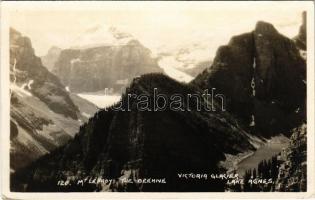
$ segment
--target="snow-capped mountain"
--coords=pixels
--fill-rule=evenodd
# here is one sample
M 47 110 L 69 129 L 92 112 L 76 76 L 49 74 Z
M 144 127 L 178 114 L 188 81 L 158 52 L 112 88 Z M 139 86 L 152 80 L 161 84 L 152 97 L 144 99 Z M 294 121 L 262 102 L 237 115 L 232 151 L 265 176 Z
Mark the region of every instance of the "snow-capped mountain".
M 95 26 L 82 33 L 80 32 L 73 42 L 73 46 L 67 49 L 62 50 L 58 59 L 56 62 L 52 71 L 70 91 L 77 93 L 89 93 L 93 92 L 104 91 L 106 88 L 119 95 L 123 89 L 137 76 L 148 73 L 163 72 L 163 71 L 159 66 L 156 58 L 152 57 L 150 49 L 144 46 L 139 40 L 135 39 L 132 35 L 119 30 L 113 27 L 99 26 Z
M 209 67 L 211 64 L 210 60 L 212 60 L 209 49 L 211 47 L 206 43 L 207 39 L 202 39 L 198 38 L 200 39 L 196 41 L 187 41 L 183 44 L 173 45 L 163 45 L 155 49 L 154 51 L 156 55 L 159 60 L 159 64 L 161 68 L 163 68 L 166 74 L 175 79 L 182 82 L 189 82 L 205 69 Z M 207 63 L 207 65 L 203 64 Z
M 117 28 L 112 26 L 96 25 L 89 27 L 85 32 L 79 33 L 71 43 L 72 44 L 71 49 L 83 49 L 96 47 L 103 46 L 116 46 L 125 45 L 132 40 L 136 40 L 135 39 L 131 34 L 124 32 Z
M 197 41 L 188 41 L 184 44 L 162 44 L 158 46 L 150 46 L 148 56 L 154 59 L 158 60 L 158 66 L 162 69 L 157 71 L 161 71 L 178 81 L 183 82 L 189 82 L 200 72 L 205 68 L 200 63 L 210 60 L 209 47 L 203 42 L 203 38 Z M 118 49 L 128 45 L 133 41 L 138 41 L 142 46 L 141 40 L 139 40 L 131 34 L 126 31 L 123 31 L 121 27 L 108 26 L 104 25 L 96 24 L 91 26 L 84 31 L 78 33 L 70 43 L 69 47 L 63 50 L 70 50 L 86 53 L 88 49 L 93 49 L 103 47 L 109 47 Z M 46 56 L 41 57 L 45 66 L 51 71 L 56 73 L 56 69 L 60 66 L 55 66 L 61 53 L 59 50 L 57 55 L 56 52 L 56 47 L 49 50 Z M 69 63 L 72 65 L 82 60 L 79 58 L 73 58 Z M 129 77 L 127 83 L 131 81 L 132 77 Z M 113 85 L 109 85 L 108 88 L 113 88 Z M 157 72 L 156 70 L 150 71 L 145 72 Z M 115 81 L 121 82 L 122 78 Z

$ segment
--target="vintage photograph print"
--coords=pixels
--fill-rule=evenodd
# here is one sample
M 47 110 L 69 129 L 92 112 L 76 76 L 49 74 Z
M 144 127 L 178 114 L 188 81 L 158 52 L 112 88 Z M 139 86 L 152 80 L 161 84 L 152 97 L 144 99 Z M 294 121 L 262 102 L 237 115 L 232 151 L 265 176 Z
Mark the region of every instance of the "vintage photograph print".
M 314 120 L 314 15 L 312 2 L 110 2 L 95 2 L 2 2 L 1 27 L 1 72 L 3 117 L 1 128 L 2 140 L 1 149 L 5 184 L 10 194 L 48 194 L 63 193 L 101 194 L 132 192 L 195 193 L 231 192 L 229 194 L 260 192 L 272 194 L 285 192 L 299 194 L 313 191 L 314 134 L 313 130 Z

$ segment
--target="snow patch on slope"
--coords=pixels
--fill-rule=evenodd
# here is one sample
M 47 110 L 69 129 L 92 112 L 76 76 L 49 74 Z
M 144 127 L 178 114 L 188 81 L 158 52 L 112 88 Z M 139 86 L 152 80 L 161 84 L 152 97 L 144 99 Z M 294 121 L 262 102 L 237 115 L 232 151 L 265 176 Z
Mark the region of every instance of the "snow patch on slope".
M 26 88 L 27 86 L 28 90 L 31 90 L 31 85 L 32 85 L 34 81 L 33 80 L 29 80 L 29 82 L 27 83 L 22 84 L 21 88 L 25 90 L 25 86 Z
M 119 95 L 105 95 L 87 94 L 79 93 L 81 94 L 76 94 L 80 97 L 96 105 L 97 107 L 101 108 L 105 108 L 112 105 L 116 103 L 120 100 L 121 96 Z
M 10 87 L 10 91 L 11 89 L 10 96 L 12 93 L 12 91 L 16 92 L 20 97 L 31 96 L 33 95 L 28 91 L 24 88 L 27 86 L 30 91 L 31 89 L 31 84 L 35 81 L 31 80 L 27 83 L 22 84 L 22 86 L 21 87 L 16 84 L 16 80 L 17 80 L 16 76 L 16 72 L 17 74 L 19 70 L 16 69 L 16 65 L 17 61 L 18 60 L 14 59 L 14 63 L 13 65 L 11 74 L 13 75 L 13 82 L 11 82 Z
M 158 63 L 161 68 L 163 69 L 166 74 L 172 78 L 173 78 L 178 81 L 187 83 L 194 79 L 193 78 L 193 77 L 177 69 L 181 67 L 181 63 L 177 62 L 173 57 L 169 56 L 161 59 L 160 59 Z
M 95 25 L 83 32 L 78 34 L 78 35 L 72 43 L 72 49 L 80 49 L 91 48 L 101 46 L 116 46 L 125 45 L 129 42 L 135 38 L 130 34 L 122 31 L 112 26 L 96 25 Z
M 70 92 L 70 90 L 69 86 L 66 86 L 65 89 L 67 92 Z
M 11 90 L 15 92 L 17 92 L 15 93 L 21 97 L 29 96 L 33 96 L 30 92 L 21 87 L 19 87 L 19 86 L 15 84 L 11 84 L 10 87 Z
M 92 116 L 84 112 L 83 112 L 81 113 L 84 117 L 89 118 Z

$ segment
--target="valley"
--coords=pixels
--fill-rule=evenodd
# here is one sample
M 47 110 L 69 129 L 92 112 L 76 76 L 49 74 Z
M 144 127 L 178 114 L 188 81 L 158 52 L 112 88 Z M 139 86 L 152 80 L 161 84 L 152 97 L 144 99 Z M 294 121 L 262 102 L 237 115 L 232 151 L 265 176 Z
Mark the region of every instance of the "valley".
M 278 136 L 272 137 L 270 139 L 255 151 L 246 156 L 245 157 L 245 158 L 240 161 L 236 164 L 236 172 L 242 177 L 244 176 L 245 172 L 246 171 L 255 169 L 261 161 L 270 159 L 274 156 L 279 154 L 288 147 L 289 143 L 289 138 L 286 137 L 282 135 Z

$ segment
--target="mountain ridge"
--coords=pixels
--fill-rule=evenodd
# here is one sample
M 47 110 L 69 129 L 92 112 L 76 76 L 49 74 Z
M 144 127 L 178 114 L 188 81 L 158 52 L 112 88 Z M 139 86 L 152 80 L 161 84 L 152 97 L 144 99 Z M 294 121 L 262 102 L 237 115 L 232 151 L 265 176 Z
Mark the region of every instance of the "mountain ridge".
M 264 22 L 258 22 L 254 31 L 233 37 L 228 45 L 220 47 L 211 67 L 207 69 L 188 84 L 180 83 L 162 74 L 148 74 L 135 78 L 122 96 L 121 103 L 122 108 L 131 107 L 129 112 L 116 111 L 113 106 L 99 111 L 85 124 L 81 126 L 79 132 L 75 138 L 59 149 L 35 162 L 27 168 L 16 173 L 12 178 L 11 190 L 22 191 L 21 184 L 26 184 L 26 191 L 125 191 L 166 192 L 183 191 L 187 192 L 206 191 L 224 191 L 225 185 L 224 181 L 212 180 L 181 180 L 177 173 L 225 173 L 227 170 L 218 166 L 219 162 L 225 159 L 225 153 L 235 154 L 249 150 L 256 150 L 253 139 L 262 140 L 278 133 L 289 134 L 291 129 L 301 124 L 306 120 L 305 111 L 305 98 L 306 94 L 305 81 L 305 61 L 300 55 L 294 41 L 281 35 L 271 24 Z M 190 93 L 200 93 L 204 90 L 215 88 L 226 96 L 227 112 L 191 111 L 175 111 L 167 109 L 162 112 L 150 112 L 138 110 L 136 100 L 128 101 L 129 94 L 145 94 L 152 97 L 154 87 L 169 98 L 172 94 L 177 93 L 185 96 Z M 111 184 L 89 184 L 82 187 L 76 185 L 60 188 L 56 183 L 60 180 L 75 183 L 76 179 L 83 179 L 87 177 L 105 177 L 116 181 Z M 166 178 L 166 184 L 140 184 L 136 180 L 148 177 L 153 178 Z M 131 178 L 131 183 L 123 183 L 122 178 Z M 204 99 L 201 104 L 209 104 Z M 214 102 L 213 106 L 218 106 L 218 102 Z M 196 104 L 196 100 L 191 103 Z
M 31 162 L 43 155 L 52 151 L 57 147 L 63 145 L 74 136 L 81 123 L 87 120 L 82 114 L 81 107 L 84 108 L 84 111 L 90 114 L 94 113 L 97 109 L 96 107 L 83 100 L 68 93 L 60 82 L 57 77 L 50 73 L 42 64 L 40 58 L 36 56 L 30 40 L 11 27 L 10 32 L 10 120 L 11 133 L 10 138 L 11 143 L 10 150 L 10 167 L 12 171 L 25 167 Z
M 225 92 L 227 99 L 227 103 L 228 111 L 237 115 L 239 122 L 243 124 L 249 130 L 253 115 L 255 119 L 256 130 L 265 136 L 269 132 L 288 132 L 289 130 L 305 120 L 305 110 L 306 88 L 305 80 L 306 74 L 306 63 L 300 55 L 293 41 L 278 33 L 276 29 L 270 24 L 263 22 L 258 22 L 254 31 L 237 36 L 232 37 L 228 45 L 219 47 L 216 57 L 211 67 L 200 74 L 192 83 L 202 88 L 206 88 L 215 87 Z M 274 130 L 267 130 L 266 127 L 269 127 Z M 290 100 L 286 99 L 290 96 Z
M 68 174 L 76 174 L 80 171 L 89 176 L 101 176 L 119 178 L 119 172 L 124 169 L 133 171 L 138 178 L 150 177 L 155 178 L 167 177 L 167 184 L 163 185 L 156 184 L 150 185 L 133 185 L 137 190 L 146 191 L 175 191 L 195 188 L 198 191 L 206 191 L 210 186 L 219 189 L 215 185 L 221 182 L 198 183 L 178 180 L 175 171 L 183 172 L 203 170 L 220 172 L 216 165 L 217 161 L 224 159 L 224 154 L 221 152 L 236 153 L 248 149 L 255 149 L 249 141 L 250 139 L 247 133 L 238 128 L 233 119 L 229 119 L 228 114 L 221 113 L 216 115 L 205 111 L 199 112 L 175 112 L 168 109 L 162 112 L 142 112 L 137 110 L 135 101 L 130 102 L 131 112 L 113 111 L 111 107 L 99 112 L 84 125 L 80 128 L 80 132 L 72 142 L 50 156 L 55 158 L 64 155 L 65 162 L 56 160 L 62 167 L 53 171 L 53 175 L 46 177 L 52 186 L 56 174 L 60 179 Z M 175 90 L 182 94 L 194 91 L 189 86 L 185 86 L 161 74 L 147 74 L 133 81 L 122 98 L 122 104 L 125 109 L 128 102 L 125 98 L 127 94 L 141 94 L 145 93 L 151 96 L 154 88 L 158 88 L 162 94 L 172 94 Z M 36 185 L 39 180 L 44 169 L 51 169 L 55 161 L 48 165 L 45 157 L 42 162 L 35 164 L 37 177 L 30 177 L 30 182 L 34 181 L 34 185 L 30 186 L 30 190 L 36 190 L 53 191 L 59 187 L 47 187 Z M 65 191 L 80 190 L 79 188 L 65 188 Z M 104 190 L 104 185 L 90 188 L 91 189 L 99 187 Z M 84 192 L 89 188 L 81 188 Z

